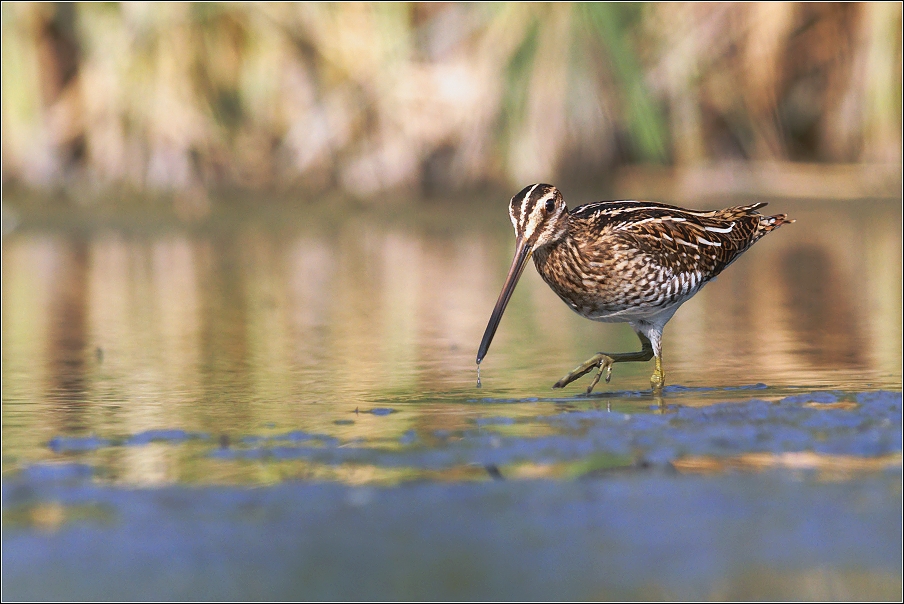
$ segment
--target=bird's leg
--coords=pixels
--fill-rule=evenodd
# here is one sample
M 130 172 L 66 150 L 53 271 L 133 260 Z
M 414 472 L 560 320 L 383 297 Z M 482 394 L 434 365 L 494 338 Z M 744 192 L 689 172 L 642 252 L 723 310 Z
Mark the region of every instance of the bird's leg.
M 552 388 L 561 388 L 578 379 L 595 368 L 599 369 L 586 392 L 589 394 L 599 381 L 604 371 L 606 372 L 606 382 L 608 383 L 611 377 L 612 365 L 619 362 L 630 362 L 647 361 L 654 358 L 654 352 L 653 345 L 647 337 L 638 332 L 637 334 L 641 341 L 642 345 L 641 351 L 628 353 L 598 353 L 577 367 L 557 382 Z M 657 363 L 657 372 L 662 376 L 660 357 L 656 355 Z

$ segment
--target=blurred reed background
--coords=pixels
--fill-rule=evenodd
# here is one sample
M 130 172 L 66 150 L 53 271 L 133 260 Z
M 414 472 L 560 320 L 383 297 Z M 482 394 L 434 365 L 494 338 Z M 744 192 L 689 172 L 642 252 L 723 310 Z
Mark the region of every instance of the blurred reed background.
M 845 197 L 899 194 L 902 141 L 902 5 L 898 3 L 768 3 L 682 4 L 263 4 L 126 3 L 80 4 L 2 3 L 2 181 L 6 190 L 199 191 L 231 189 L 302 192 L 311 198 L 329 191 L 363 198 L 408 191 L 431 195 L 496 186 L 517 188 L 528 182 L 547 181 L 631 189 L 631 183 L 663 174 L 695 190 Z

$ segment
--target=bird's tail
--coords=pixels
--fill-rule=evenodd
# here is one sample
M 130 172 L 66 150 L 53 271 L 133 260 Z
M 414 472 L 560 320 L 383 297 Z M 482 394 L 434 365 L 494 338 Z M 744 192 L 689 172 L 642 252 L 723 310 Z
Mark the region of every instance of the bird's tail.
M 778 215 L 766 216 L 761 216 L 759 219 L 758 230 L 764 234 L 769 232 L 787 223 L 794 223 L 795 219 L 789 219 L 786 214 L 776 214 Z
M 759 202 L 750 205 L 734 207 L 725 209 L 719 212 L 719 218 L 726 220 L 737 220 L 747 218 L 754 216 L 758 219 L 757 231 L 761 236 L 777 228 L 783 224 L 796 222 L 788 218 L 786 214 L 780 214 L 769 216 L 760 214 L 757 210 L 767 205 L 767 202 Z

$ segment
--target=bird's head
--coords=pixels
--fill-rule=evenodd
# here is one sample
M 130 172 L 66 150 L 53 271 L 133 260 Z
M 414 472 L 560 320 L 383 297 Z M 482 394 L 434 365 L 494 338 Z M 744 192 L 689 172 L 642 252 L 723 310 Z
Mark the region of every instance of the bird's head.
M 529 248 L 529 254 L 536 249 L 555 242 L 565 236 L 568 224 L 568 211 L 561 192 L 552 185 L 539 183 L 525 187 L 511 199 L 509 212 L 519 247 L 523 244 Z
M 511 199 L 509 212 L 516 236 L 516 248 L 511 267 L 486 329 L 478 351 L 477 360 L 478 366 L 486 354 L 505 309 L 530 256 L 536 250 L 560 240 L 566 235 L 568 227 L 568 211 L 561 193 L 556 187 L 546 184 L 533 184 L 523 189 Z

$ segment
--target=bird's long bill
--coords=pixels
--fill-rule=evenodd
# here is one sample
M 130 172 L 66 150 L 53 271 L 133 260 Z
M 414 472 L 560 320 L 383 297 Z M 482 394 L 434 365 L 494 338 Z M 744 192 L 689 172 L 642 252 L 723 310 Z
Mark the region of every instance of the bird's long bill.
M 485 331 L 477 355 L 477 364 L 479 365 L 485 356 L 491 343 L 505 309 L 511 297 L 517 283 L 531 255 L 532 247 L 519 238 L 517 242 L 515 254 L 511 266 L 500 294 Z

